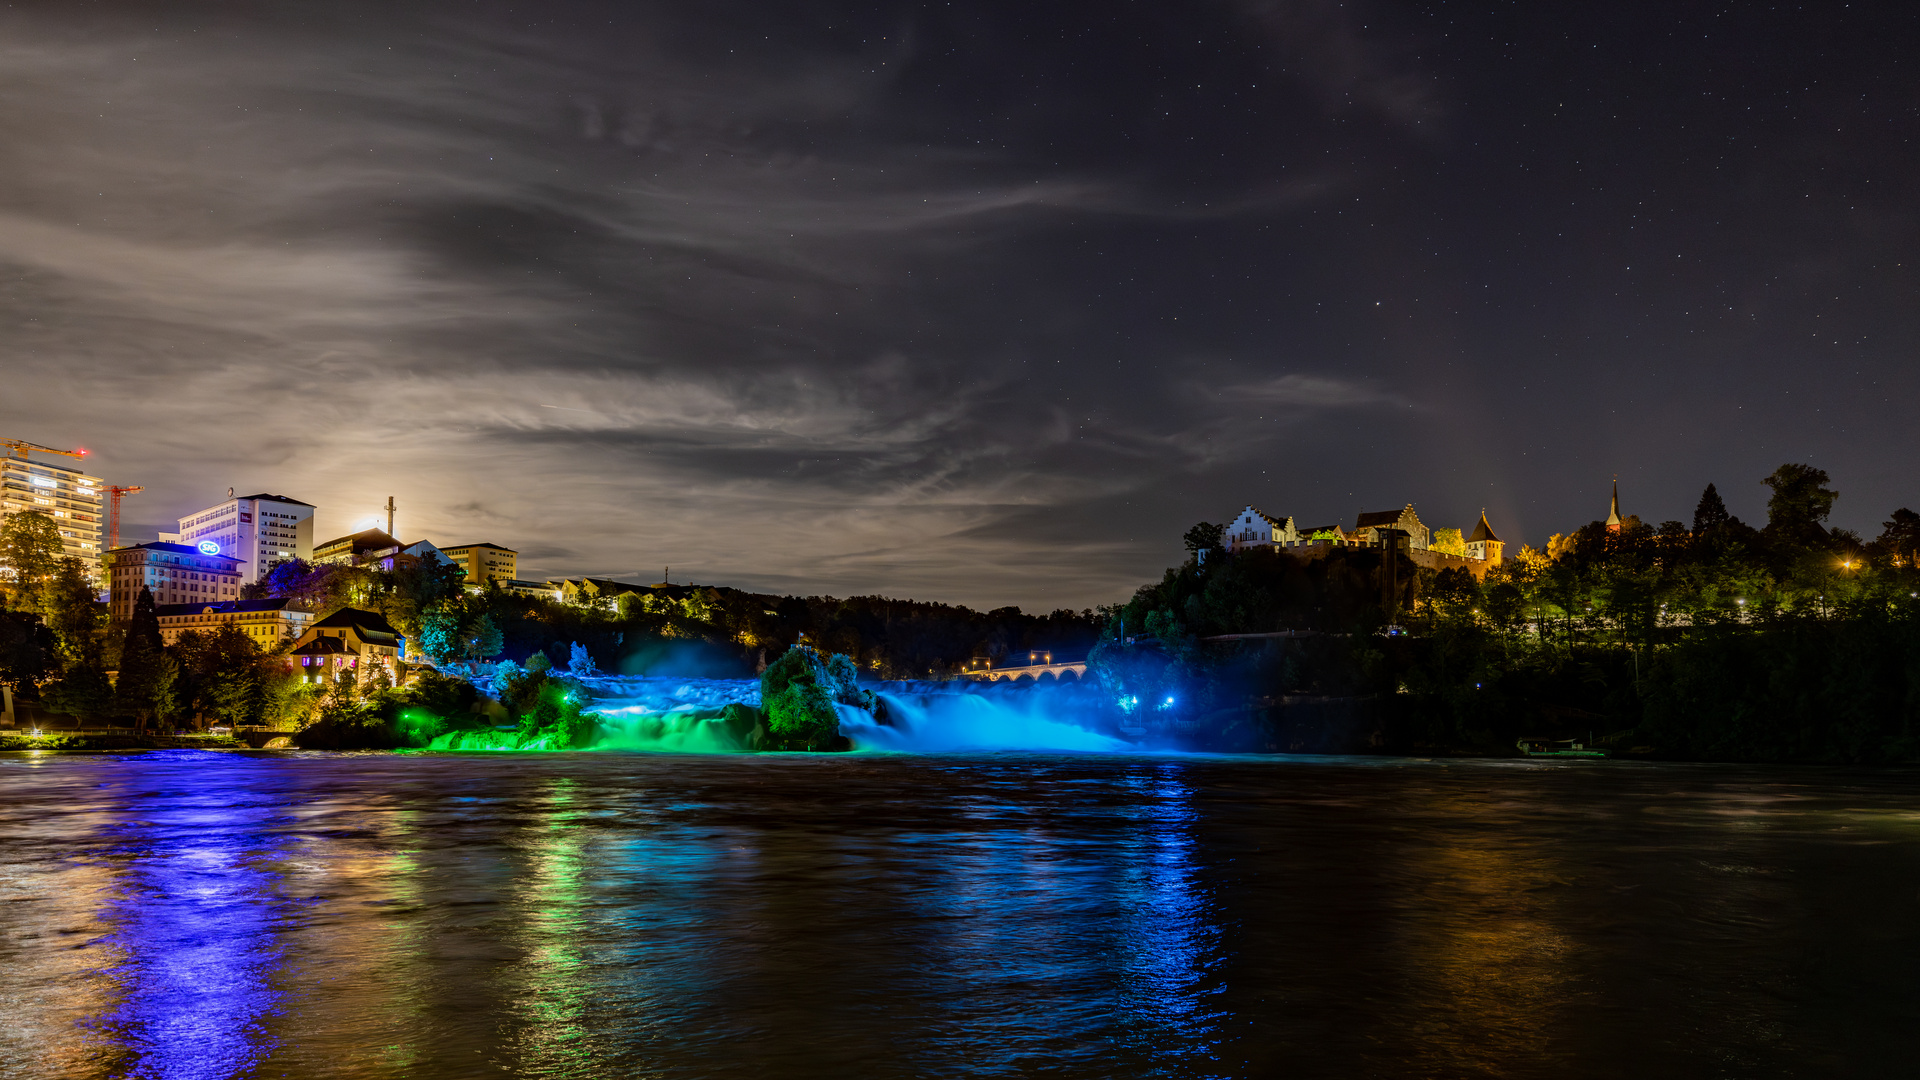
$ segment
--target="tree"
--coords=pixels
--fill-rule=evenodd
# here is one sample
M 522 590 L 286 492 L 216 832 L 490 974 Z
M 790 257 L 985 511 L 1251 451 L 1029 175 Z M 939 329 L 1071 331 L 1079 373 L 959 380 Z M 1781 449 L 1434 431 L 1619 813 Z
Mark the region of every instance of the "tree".
M 269 703 L 269 692 L 278 662 L 263 655 L 257 644 L 230 622 L 209 635 L 190 631 L 182 634 L 172 651 L 187 677 L 184 698 L 197 714 L 208 715 L 236 724 L 256 723 L 263 717 Z
M 144 730 L 153 719 L 171 714 L 177 707 L 176 688 L 180 679 L 181 670 L 178 661 L 158 647 L 150 644 L 145 637 L 130 632 L 125 645 L 115 689 L 117 711 L 135 716 L 138 730 Z
M 589 676 L 598 673 L 595 664 L 587 648 L 579 642 L 572 642 L 568 669 L 569 673 L 578 676 Z
M 1466 557 L 1467 551 L 1462 531 L 1456 528 L 1441 528 L 1434 530 L 1429 549 L 1439 553 Z
M 39 684 L 51 674 L 56 645 L 52 634 L 37 614 L 25 612 L 0 612 L 0 680 L 13 689 L 31 695 L 36 694 Z
M 104 606 L 97 601 L 95 590 L 82 563 L 76 558 L 61 558 L 51 578 L 40 591 L 41 609 L 53 631 L 64 661 L 69 664 L 98 663 L 102 648 L 101 632 L 105 613 Z
M 75 716 L 77 725 L 82 719 L 104 716 L 113 704 L 113 689 L 105 673 L 96 663 L 83 662 L 69 665 L 60 680 L 43 691 L 42 702 L 50 711 Z
M 1728 522 L 1731 517 L 1714 484 L 1708 483 L 1694 511 L 1692 531 L 1697 534 Z
M 57 526 L 51 516 L 36 510 L 11 513 L 0 525 L 0 564 L 6 568 L 10 578 L 11 606 L 16 610 L 45 613 L 44 592 L 54 579 L 64 552 L 64 546 Z
M 503 646 L 503 637 L 489 615 L 482 614 L 472 619 L 460 635 L 461 651 L 465 658 L 472 663 L 498 655 Z
M 1186 531 L 1184 538 L 1186 550 L 1191 554 L 1197 555 L 1200 551 L 1220 549 L 1226 525 L 1199 522 Z
M 1893 512 L 1890 520 L 1883 523 L 1883 532 L 1875 542 L 1875 546 L 1890 556 L 1910 566 L 1920 566 L 1920 515 L 1910 509 L 1902 508 Z
M 464 651 L 459 612 L 452 605 L 438 604 L 420 613 L 418 638 L 422 652 L 436 661 L 451 662 L 461 657 Z
M 1773 490 L 1769 500 L 1767 532 L 1800 543 L 1813 542 L 1825 538 L 1825 531 L 1820 523 L 1828 517 L 1839 493 L 1826 487 L 1831 480 L 1826 472 L 1808 464 L 1784 464 L 1762 482 Z
M 284 598 L 294 601 L 303 609 L 313 611 L 325 606 L 333 589 L 333 579 L 338 567 L 331 565 L 314 565 L 298 558 L 275 565 L 258 583 L 246 587 L 243 594 L 250 598 Z

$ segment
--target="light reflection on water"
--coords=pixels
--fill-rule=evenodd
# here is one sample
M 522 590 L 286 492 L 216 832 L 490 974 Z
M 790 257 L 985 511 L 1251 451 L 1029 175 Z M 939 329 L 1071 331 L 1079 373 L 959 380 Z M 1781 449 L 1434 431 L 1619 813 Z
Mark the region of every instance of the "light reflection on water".
M 869 1076 L 1771 1076 L 1899 1074 L 1915 1014 L 1920 837 L 1909 775 L 1782 770 L 1089 755 L 809 756 L 180 754 L 0 756 L 0 1074 L 8 1077 Z

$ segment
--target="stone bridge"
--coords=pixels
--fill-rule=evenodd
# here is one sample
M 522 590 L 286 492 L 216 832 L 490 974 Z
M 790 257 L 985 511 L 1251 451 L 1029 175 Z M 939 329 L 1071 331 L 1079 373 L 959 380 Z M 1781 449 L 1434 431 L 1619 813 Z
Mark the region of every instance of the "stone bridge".
M 966 672 L 961 677 L 975 681 L 998 682 L 1002 681 L 1017 682 L 1023 679 L 1037 682 L 1044 678 L 1059 681 L 1069 679 L 1077 681 L 1085 677 L 1087 664 L 1083 661 L 1073 662 L 1034 664 L 984 669 Z

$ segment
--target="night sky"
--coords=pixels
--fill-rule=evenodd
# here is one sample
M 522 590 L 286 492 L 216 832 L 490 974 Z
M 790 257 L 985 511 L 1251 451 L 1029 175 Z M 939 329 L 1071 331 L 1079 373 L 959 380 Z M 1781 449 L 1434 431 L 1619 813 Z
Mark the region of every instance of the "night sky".
M 94 472 L 138 485 L 123 534 L 139 540 L 234 489 L 285 493 L 319 505 L 318 539 L 359 528 L 394 494 L 403 538 L 516 547 L 523 577 L 586 573 L 814 593 L 873 593 L 1038 610 L 1115 602 L 1180 558 L 1183 530 L 1254 505 L 1316 525 L 1413 502 L 1427 524 L 1470 526 L 1483 505 L 1504 539 L 1537 544 L 1602 515 L 1616 473 L 1626 512 L 1686 520 L 1709 480 L 1750 523 L 1765 520 L 1764 476 L 1788 460 L 1828 469 L 1842 494 L 1832 523 L 1873 536 L 1895 506 L 1919 506 L 1920 4 L 975 3 L 95 4 L 61 0 L 0 10 L 0 435 L 92 450 Z

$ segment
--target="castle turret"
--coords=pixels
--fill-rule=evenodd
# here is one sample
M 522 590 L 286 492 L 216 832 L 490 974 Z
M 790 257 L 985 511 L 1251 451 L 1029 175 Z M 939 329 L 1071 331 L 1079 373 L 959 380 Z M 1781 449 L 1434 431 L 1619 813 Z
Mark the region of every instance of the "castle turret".
M 1618 491 L 1617 480 L 1614 480 L 1610 512 L 1605 523 L 1608 532 L 1619 532 L 1622 527 L 1624 519 L 1620 513 L 1618 501 Z
M 1493 566 L 1500 565 L 1503 559 L 1503 543 L 1491 529 L 1483 510 L 1476 528 L 1466 541 L 1465 546 L 1469 558 L 1486 561 Z

